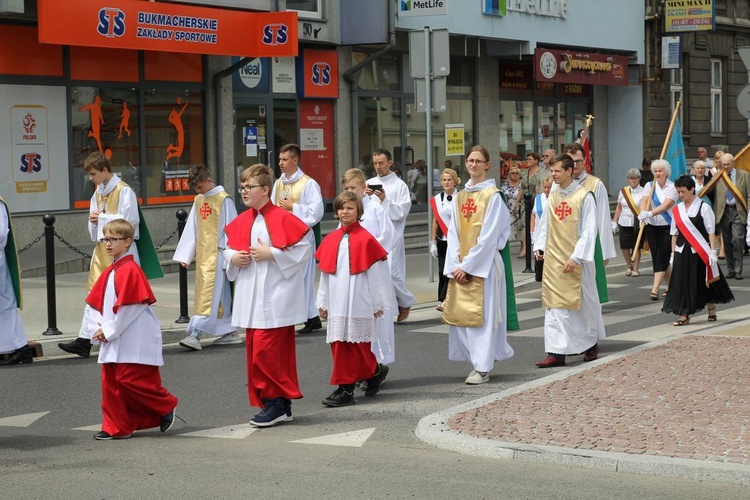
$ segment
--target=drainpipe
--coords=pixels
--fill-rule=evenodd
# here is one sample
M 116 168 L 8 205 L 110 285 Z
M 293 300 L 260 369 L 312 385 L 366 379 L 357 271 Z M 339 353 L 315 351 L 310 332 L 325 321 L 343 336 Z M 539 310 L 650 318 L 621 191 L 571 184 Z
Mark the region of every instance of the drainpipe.
M 389 39 L 386 45 L 372 54 L 362 61 L 344 72 L 343 77 L 350 84 L 351 104 L 351 111 L 352 119 L 351 123 L 352 153 L 352 165 L 357 165 L 359 161 L 359 149 L 357 137 L 358 137 L 358 103 L 357 92 L 358 86 L 354 76 L 357 72 L 393 49 L 396 44 L 395 13 L 395 2 L 399 0 L 391 0 L 388 2 L 389 30 Z M 376 147 L 382 147 L 381 144 Z

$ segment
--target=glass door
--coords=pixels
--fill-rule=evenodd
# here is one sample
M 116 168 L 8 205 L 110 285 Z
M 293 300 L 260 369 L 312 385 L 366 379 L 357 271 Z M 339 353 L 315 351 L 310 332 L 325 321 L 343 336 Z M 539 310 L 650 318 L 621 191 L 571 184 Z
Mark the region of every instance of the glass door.
M 556 107 L 552 105 L 541 104 L 537 106 L 537 119 L 536 126 L 537 138 L 536 146 L 534 151 L 542 156 L 544 150 L 552 148 L 559 151 L 561 144 L 556 141 Z
M 239 185 L 239 175 L 245 168 L 258 163 L 267 164 L 272 163 L 273 145 L 273 139 L 268 132 L 273 121 L 273 108 L 271 100 L 257 100 L 240 102 L 236 102 L 234 116 L 235 129 L 234 144 L 234 154 L 236 181 L 236 185 Z

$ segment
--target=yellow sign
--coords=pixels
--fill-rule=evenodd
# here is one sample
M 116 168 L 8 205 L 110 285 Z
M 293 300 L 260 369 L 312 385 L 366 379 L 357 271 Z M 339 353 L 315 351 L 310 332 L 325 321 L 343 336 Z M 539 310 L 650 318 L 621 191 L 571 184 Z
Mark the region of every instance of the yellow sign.
M 465 151 L 464 130 L 464 124 L 445 124 L 445 144 L 446 156 L 463 156 Z
M 704 30 L 711 30 L 715 28 L 714 5 L 714 0 L 667 0 L 665 3 L 665 32 L 682 32 Z

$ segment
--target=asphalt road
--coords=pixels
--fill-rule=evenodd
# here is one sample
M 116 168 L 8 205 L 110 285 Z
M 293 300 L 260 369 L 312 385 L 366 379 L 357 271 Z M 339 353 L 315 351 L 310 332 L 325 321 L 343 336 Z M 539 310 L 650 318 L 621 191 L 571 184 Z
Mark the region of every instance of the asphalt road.
M 322 332 L 298 337 L 298 371 L 304 398 L 293 403 L 294 421 L 271 428 L 252 431 L 246 423 L 256 410 L 247 406 L 244 346 L 208 347 L 199 352 L 187 352 L 174 344 L 164 347 L 163 385 L 180 398 L 178 413 L 187 423 L 178 422 L 166 435 L 156 430 L 139 432 L 130 440 L 99 442 L 92 438 L 101 420 L 99 370 L 95 359 L 53 358 L 26 366 L 0 369 L 0 481 L 4 498 L 256 498 L 460 498 L 683 499 L 750 498 L 750 487 L 464 456 L 435 448 L 418 440 L 413 431 L 423 416 L 548 375 L 551 371 L 538 369 L 532 364 L 543 357 L 541 294 L 534 283 L 517 290 L 522 329 L 508 338 L 517 355 L 496 365 L 489 384 L 473 387 L 462 384 L 471 366 L 447 360 L 447 330 L 432 307 L 414 311 L 406 323 L 397 325 L 396 358 L 384 388 L 377 396 L 368 399 L 359 393 L 355 407 L 328 409 L 319 402 L 333 390 L 328 384 L 331 367 L 330 352 Z M 638 278 L 610 277 L 611 303 L 604 307 L 608 338 L 601 345 L 604 356 L 674 332 L 672 317 L 660 313 L 660 303 L 647 300 L 651 276 Z M 720 322 L 747 316 L 750 283 L 731 281 L 738 301 L 719 309 Z M 689 328 L 698 329 L 706 323 L 701 314 Z M 570 365 L 580 364 L 580 357 L 572 357 Z

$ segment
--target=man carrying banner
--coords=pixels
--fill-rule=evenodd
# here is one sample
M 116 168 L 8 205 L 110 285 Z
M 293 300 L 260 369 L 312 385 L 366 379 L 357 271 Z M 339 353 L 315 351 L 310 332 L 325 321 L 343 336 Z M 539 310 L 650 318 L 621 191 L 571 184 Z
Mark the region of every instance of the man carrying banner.
M 727 268 L 727 279 L 742 280 L 744 245 L 746 237 L 746 224 L 748 212 L 748 193 L 750 189 L 750 175 L 746 172 L 735 167 L 733 154 L 725 153 L 720 157 L 720 163 L 717 167 L 723 169 L 723 182 L 716 182 L 716 191 L 715 202 L 713 207 L 717 222 L 721 230 L 724 243 Z

